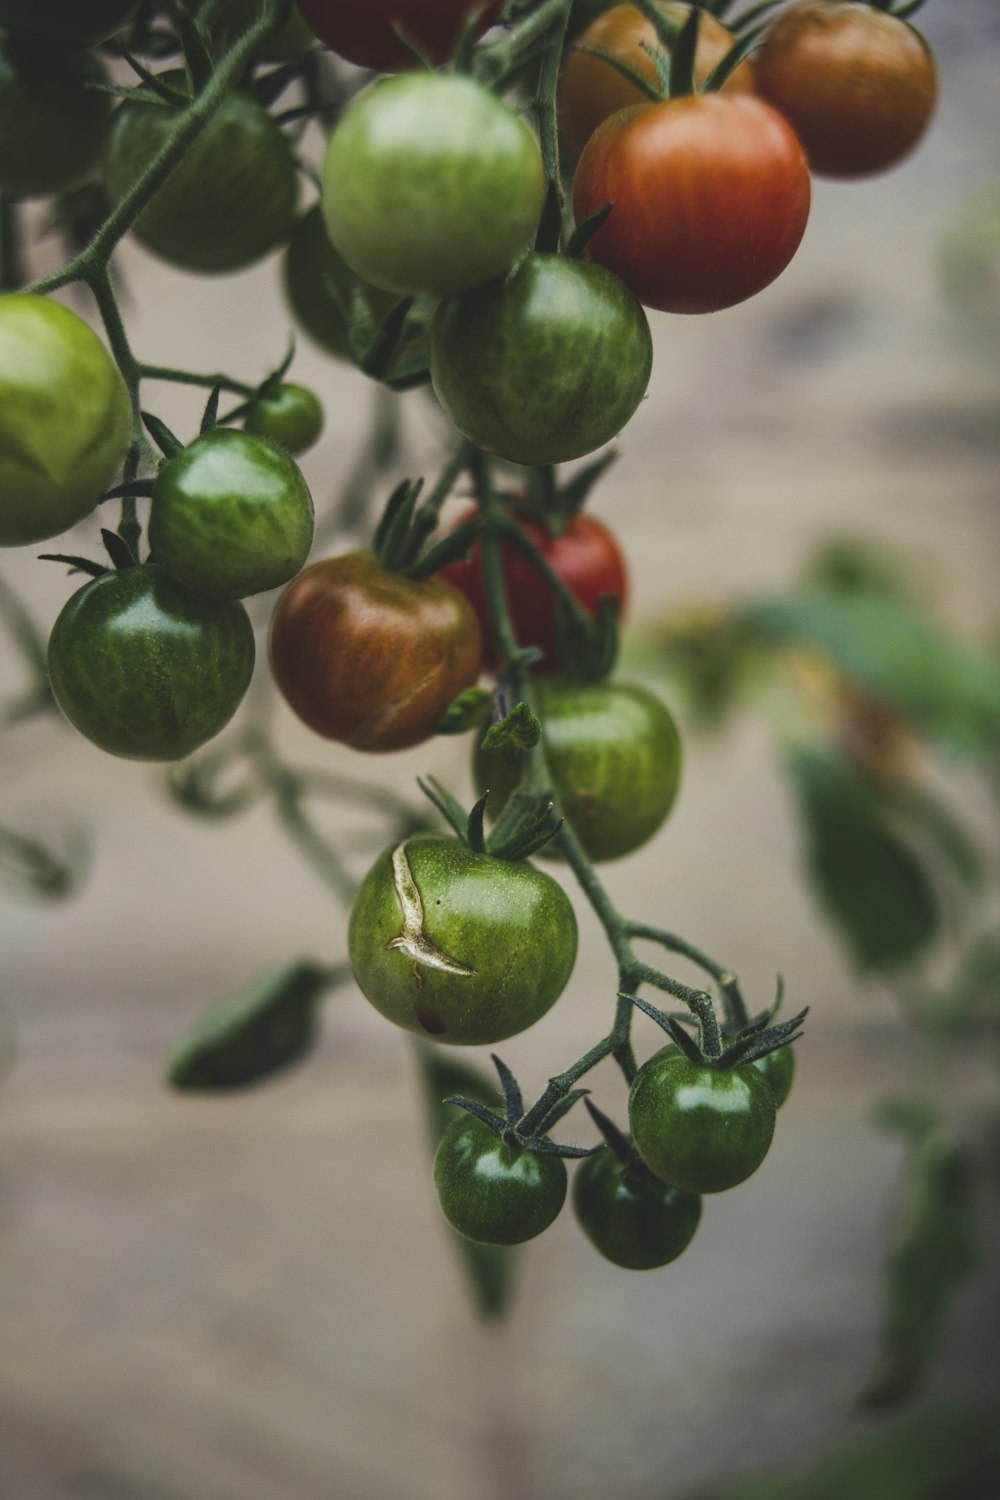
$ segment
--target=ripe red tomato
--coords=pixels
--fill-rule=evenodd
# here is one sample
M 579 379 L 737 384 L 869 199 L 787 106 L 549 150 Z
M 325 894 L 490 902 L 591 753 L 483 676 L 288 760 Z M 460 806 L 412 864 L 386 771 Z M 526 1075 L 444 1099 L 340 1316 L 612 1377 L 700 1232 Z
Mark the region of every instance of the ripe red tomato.
M 477 8 L 476 0 L 299 0 L 300 14 L 318 38 L 345 59 L 361 66 L 385 73 L 417 66 L 413 53 L 401 41 L 394 28 L 398 26 L 436 63 L 442 63 L 451 56 L 463 25 L 471 12 Z M 502 9 L 502 3 L 494 3 L 479 19 L 478 30 L 480 34 L 493 24 Z
M 629 584 L 624 556 L 610 530 L 590 515 L 576 514 L 556 537 L 541 522 L 520 516 L 516 523 L 540 551 L 583 607 L 593 616 L 603 595 L 617 599 L 624 610 Z M 503 543 L 504 577 L 513 626 L 520 645 L 539 647 L 543 656 L 535 669 L 552 672 L 559 668 L 555 599 L 549 585 L 512 541 Z M 462 559 L 445 567 L 438 576 L 466 596 L 476 613 L 483 633 L 483 666 L 491 670 L 499 666 L 501 658 L 489 623 L 481 546 L 476 542 L 467 561 Z M 472 511 L 460 518 L 460 524 L 476 512 Z
M 757 55 L 759 92 L 789 120 L 803 144 L 813 172 L 842 179 L 865 176 L 890 168 L 911 151 L 923 135 L 935 108 L 937 89 L 935 62 L 924 38 L 901 18 L 854 0 L 807 0 L 784 11 L 769 31 L 764 45 Z
M 801 241 L 809 213 L 810 179 L 803 150 L 790 126 L 774 109 L 751 95 L 694 94 L 626 110 L 606 120 L 590 139 L 579 162 L 574 187 L 574 208 L 578 224 L 611 202 L 614 209 L 588 245 L 588 254 L 620 277 L 646 306 L 677 313 L 705 313 L 732 306 L 761 291 L 785 268 Z

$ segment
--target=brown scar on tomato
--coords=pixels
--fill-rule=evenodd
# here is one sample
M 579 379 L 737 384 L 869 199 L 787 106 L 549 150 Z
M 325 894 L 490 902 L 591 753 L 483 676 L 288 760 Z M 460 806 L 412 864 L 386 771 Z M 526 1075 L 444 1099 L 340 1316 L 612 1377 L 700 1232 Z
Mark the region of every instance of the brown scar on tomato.
M 405 844 L 400 844 L 392 853 L 394 888 L 403 919 L 403 931 L 385 945 L 387 950 L 400 950 L 410 958 L 414 964 L 465 977 L 472 977 L 475 972 L 444 953 L 433 944 L 423 931 L 424 916 L 422 900 L 406 856 Z

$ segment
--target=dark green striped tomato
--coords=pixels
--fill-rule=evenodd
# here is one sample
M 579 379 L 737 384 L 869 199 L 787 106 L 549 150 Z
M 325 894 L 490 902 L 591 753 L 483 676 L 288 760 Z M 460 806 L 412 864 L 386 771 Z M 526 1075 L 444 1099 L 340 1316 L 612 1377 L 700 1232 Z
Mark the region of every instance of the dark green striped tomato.
M 293 227 L 298 190 L 294 159 L 287 140 L 266 109 L 246 92 L 235 91 L 224 100 L 217 113 L 137 220 L 133 232 L 140 241 L 171 264 L 195 272 L 220 273 L 239 270 L 260 259 L 287 239 Z M 119 201 L 137 181 L 177 123 L 183 107 L 128 101 L 116 113 L 105 159 L 105 182 L 113 202 Z M 184 75 L 176 69 L 162 76 L 175 87 L 183 87 Z
M 52 691 L 62 712 L 81 734 L 109 753 L 136 760 L 173 761 L 188 755 L 217 734 L 233 716 L 251 680 L 255 651 L 253 631 L 244 606 L 236 601 L 212 601 L 188 592 L 154 564 L 108 573 L 90 582 L 69 599 L 55 622 L 49 643 L 48 666 Z
M 12 36 L 58 48 L 82 49 L 98 45 L 122 29 L 137 7 L 138 0 L 0 0 L 0 26 Z
M 652 367 L 652 341 L 644 311 L 624 283 L 601 266 L 561 256 L 530 254 L 512 275 L 448 299 L 440 305 L 432 326 L 431 371 L 436 397 L 461 433 L 482 448 L 512 462 L 535 465 L 563 462 L 587 454 L 611 440 L 631 418 L 645 394 Z
M 97 86 L 110 81 L 99 59 L 87 53 L 58 52 L 0 35 L 0 192 L 13 197 L 50 196 L 75 185 L 95 171 L 111 125 L 111 98 Z
M 441 1139 L 434 1158 L 433 1175 L 440 1206 L 451 1227 L 470 1240 L 483 1244 L 514 1245 L 538 1236 L 554 1222 L 564 1203 L 567 1190 L 567 1172 L 561 1157 L 508 1146 L 487 1123 L 468 1113 L 448 1126 Z
M 283 383 L 254 401 L 245 419 L 245 430 L 282 448 L 292 455 L 299 455 L 314 446 L 323 431 L 325 415 L 320 401 L 311 389 L 294 383 Z
M 579 683 L 553 678 L 539 678 L 537 688 L 545 752 L 559 812 L 573 828 L 589 857 L 596 862 L 617 858 L 633 851 L 649 840 L 662 825 L 673 806 L 679 786 L 682 764 L 681 744 L 673 718 L 660 700 L 642 686 L 617 683 Z M 488 814 L 496 819 L 520 780 L 521 760 L 505 751 L 484 752 L 480 747 L 475 756 L 474 773 L 481 794 L 489 790 Z
M 299 468 L 287 453 L 262 437 L 219 427 L 199 437 L 160 469 L 155 479 L 148 537 L 156 561 L 181 584 L 210 598 L 242 598 L 285 584 L 301 570 L 313 539 L 313 508 L 310 493 Z
M 463 1045 L 492 1043 L 524 1031 L 550 1009 L 568 982 L 577 954 L 577 925 L 572 907 L 560 885 L 525 861 L 508 862 L 475 852 L 454 838 L 418 835 L 384 852 L 363 880 L 351 909 L 348 941 L 350 961 L 361 991 L 381 1014 L 403 1028 L 439 1042 Z
M 379 81 L 350 103 L 331 137 L 323 167 L 321 201 L 329 237 L 350 268 L 373 285 L 401 294 L 426 293 L 438 295 L 459 291 L 505 273 L 532 242 L 544 201 L 545 181 L 538 143 L 521 118 L 498 98 L 467 77 L 421 72 Z
M 75 313 L 48 298 L 24 293 L 0 296 L 0 546 L 19 546 L 58 535 L 90 513 L 125 458 L 131 439 L 131 411 L 126 385 L 100 338 Z
M 701 1197 L 672 1187 L 646 1174 L 629 1168 L 608 1147 L 581 1162 L 574 1172 L 572 1202 L 578 1224 L 601 1255 L 616 1265 L 633 1270 L 655 1269 L 673 1261 L 688 1247 L 701 1221 L 702 1203 Z
M 399 298 L 363 281 L 353 273 L 333 246 L 326 231 L 321 210 L 317 203 L 297 222 L 283 258 L 282 271 L 285 294 L 298 325 L 317 345 L 339 359 L 350 358 L 350 344 L 342 306 L 350 307 L 357 298 L 369 314 L 372 332 L 382 324 Z
M 724 1069 L 693 1062 L 676 1046 L 668 1046 L 649 1059 L 636 1074 L 629 1095 L 629 1121 L 634 1146 L 648 1169 L 663 1182 L 692 1193 L 714 1193 L 734 1187 L 755 1172 L 765 1158 L 773 1137 L 776 1108 L 774 1095 L 766 1077 L 751 1064 Z
M 755 1061 L 753 1065 L 767 1080 L 773 1092 L 776 1108 L 780 1108 L 788 1099 L 794 1081 L 795 1067 L 795 1055 L 791 1046 L 786 1046 Z

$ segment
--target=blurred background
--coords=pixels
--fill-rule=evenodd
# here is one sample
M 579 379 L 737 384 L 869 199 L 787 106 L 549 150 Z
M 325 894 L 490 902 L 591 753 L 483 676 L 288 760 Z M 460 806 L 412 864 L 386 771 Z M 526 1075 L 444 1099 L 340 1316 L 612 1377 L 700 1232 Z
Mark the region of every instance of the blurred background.
M 655 843 L 603 872 L 614 901 L 631 916 L 676 930 L 738 970 L 753 1010 L 769 1004 L 780 971 L 793 1009 L 812 1007 L 794 1089 L 764 1167 L 743 1187 L 709 1202 L 692 1249 L 663 1272 L 628 1274 L 601 1261 L 567 1213 L 519 1257 L 508 1317 L 482 1322 L 430 1187 L 426 1105 L 412 1047 L 348 985 L 325 1002 L 320 1046 L 301 1066 L 258 1088 L 217 1098 L 176 1095 L 163 1083 L 167 1057 L 209 1004 L 293 959 L 342 960 L 346 913 L 261 804 L 227 821 L 191 817 L 166 794 L 164 772 L 106 757 L 45 713 L 0 736 L 0 821 L 80 863 L 79 886 L 65 902 L 34 900 L 12 879 L 0 891 L 0 1053 L 11 1068 L 0 1092 L 0 1491 L 14 1500 L 537 1500 L 861 1493 L 832 1465 L 885 1443 L 892 1449 L 874 1499 L 930 1495 L 926 1452 L 995 1453 L 996 1436 L 960 1426 L 997 1401 L 997 1049 L 1000 964 L 981 961 L 997 924 L 996 741 L 959 745 L 920 706 L 899 727 L 909 768 L 967 839 L 979 874 L 935 847 L 920 854 L 939 903 L 904 972 L 859 950 L 858 916 L 818 851 L 815 807 L 787 771 L 802 738 L 844 747 L 844 680 L 872 688 L 854 638 L 823 652 L 805 628 L 778 662 L 707 702 L 704 651 L 755 601 L 798 598 L 818 552 L 849 537 L 851 567 L 888 557 L 944 655 L 927 664 L 949 684 L 1000 641 L 1000 91 L 1000 23 L 992 0 L 931 0 L 920 19 L 942 70 L 939 116 L 918 153 L 890 176 L 851 186 L 818 181 L 805 243 L 786 274 L 755 301 L 708 319 L 653 317 L 657 359 L 649 392 L 592 504 L 625 545 L 634 585 L 624 673 L 653 683 L 680 717 L 688 757 L 680 803 Z M 129 243 L 121 257 L 132 343 L 146 360 L 259 380 L 281 360 L 291 326 L 275 259 L 225 281 L 183 276 Z M 616 974 L 598 926 L 580 902 L 581 953 L 570 989 L 550 1016 L 502 1050 L 531 1095 L 607 1030 Z M 332 508 L 356 467 L 378 399 L 373 385 L 301 341 L 292 373 L 324 400 L 327 432 L 303 465 L 319 509 Z M 420 805 L 414 778 L 431 772 L 470 801 L 469 740 L 447 739 L 373 762 L 317 740 L 278 707 L 276 740 L 293 763 L 355 776 Z M 449 435 L 426 394 L 402 397 L 399 447 L 379 485 L 437 469 Z M 0 557 L 0 569 L 43 635 L 77 582 L 25 550 Z M 930 1097 L 959 1178 L 913 1175 L 927 1133 L 915 1105 L 890 1132 L 873 1118 L 888 1096 Z M 364 811 L 330 801 L 316 815 L 361 874 L 387 835 Z M 194 430 L 204 395 L 157 387 L 156 412 L 185 436 Z M 590 1079 L 601 1107 L 623 1121 L 625 1094 L 614 1068 Z M 21 655 L 0 637 L 4 698 L 24 687 Z M 726 1488 L 744 1475 L 782 1471 L 786 1487 Z M 956 997 L 970 961 L 984 976 L 964 1010 Z M 93 551 L 97 525 L 88 522 L 61 548 Z M 931 997 L 942 997 L 952 1028 L 925 1025 Z M 573 1113 L 563 1135 L 589 1144 L 594 1129 Z M 636 1029 L 642 1056 L 659 1044 L 646 1022 Z M 40 242 L 37 269 L 56 263 L 57 246 Z M 895 1246 L 888 1318 L 883 1271 Z

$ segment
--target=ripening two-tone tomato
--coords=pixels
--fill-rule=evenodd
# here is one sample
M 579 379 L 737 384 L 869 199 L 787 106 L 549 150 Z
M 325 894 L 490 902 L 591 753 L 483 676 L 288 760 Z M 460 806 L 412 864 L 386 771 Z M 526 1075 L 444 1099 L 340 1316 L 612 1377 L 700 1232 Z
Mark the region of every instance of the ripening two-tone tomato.
M 416 56 L 399 37 L 396 28 L 400 28 L 432 62 L 440 64 L 451 58 L 463 26 L 475 13 L 477 33 L 482 34 L 499 16 L 503 3 L 484 5 L 482 0 L 298 0 L 301 14 L 315 35 L 339 55 L 360 66 L 385 73 L 419 66 Z
M 138 6 L 138 0 L 0 0 L 0 27 L 15 37 L 57 48 L 82 49 L 96 46 L 122 29 Z
M 96 169 L 111 125 L 111 98 L 100 87 L 109 83 L 108 75 L 97 58 L 88 53 L 56 51 L 0 35 L 0 192 L 13 197 L 46 197 L 77 185 Z
M 650 1176 L 624 1166 L 607 1145 L 603 1150 L 579 1163 L 574 1174 L 572 1201 L 576 1218 L 587 1237 L 602 1256 L 614 1264 L 633 1271 L 660 1268 L 678 1258 L 692 1241 L 701 1220 L 702 1204 L 700 1196 L 676 1189 Z
M 520 1244 L 540 1234 L 552 1224 L 562 1209 L 567 1190 L 567 1172 L 560 1157 L 508 1146 L 488 1124 L 469 1113 L 448 1126 L 435 1153 L 433 1175 L 441 1210 L 453 1230 L 478 1243 L 502 1245 Z

